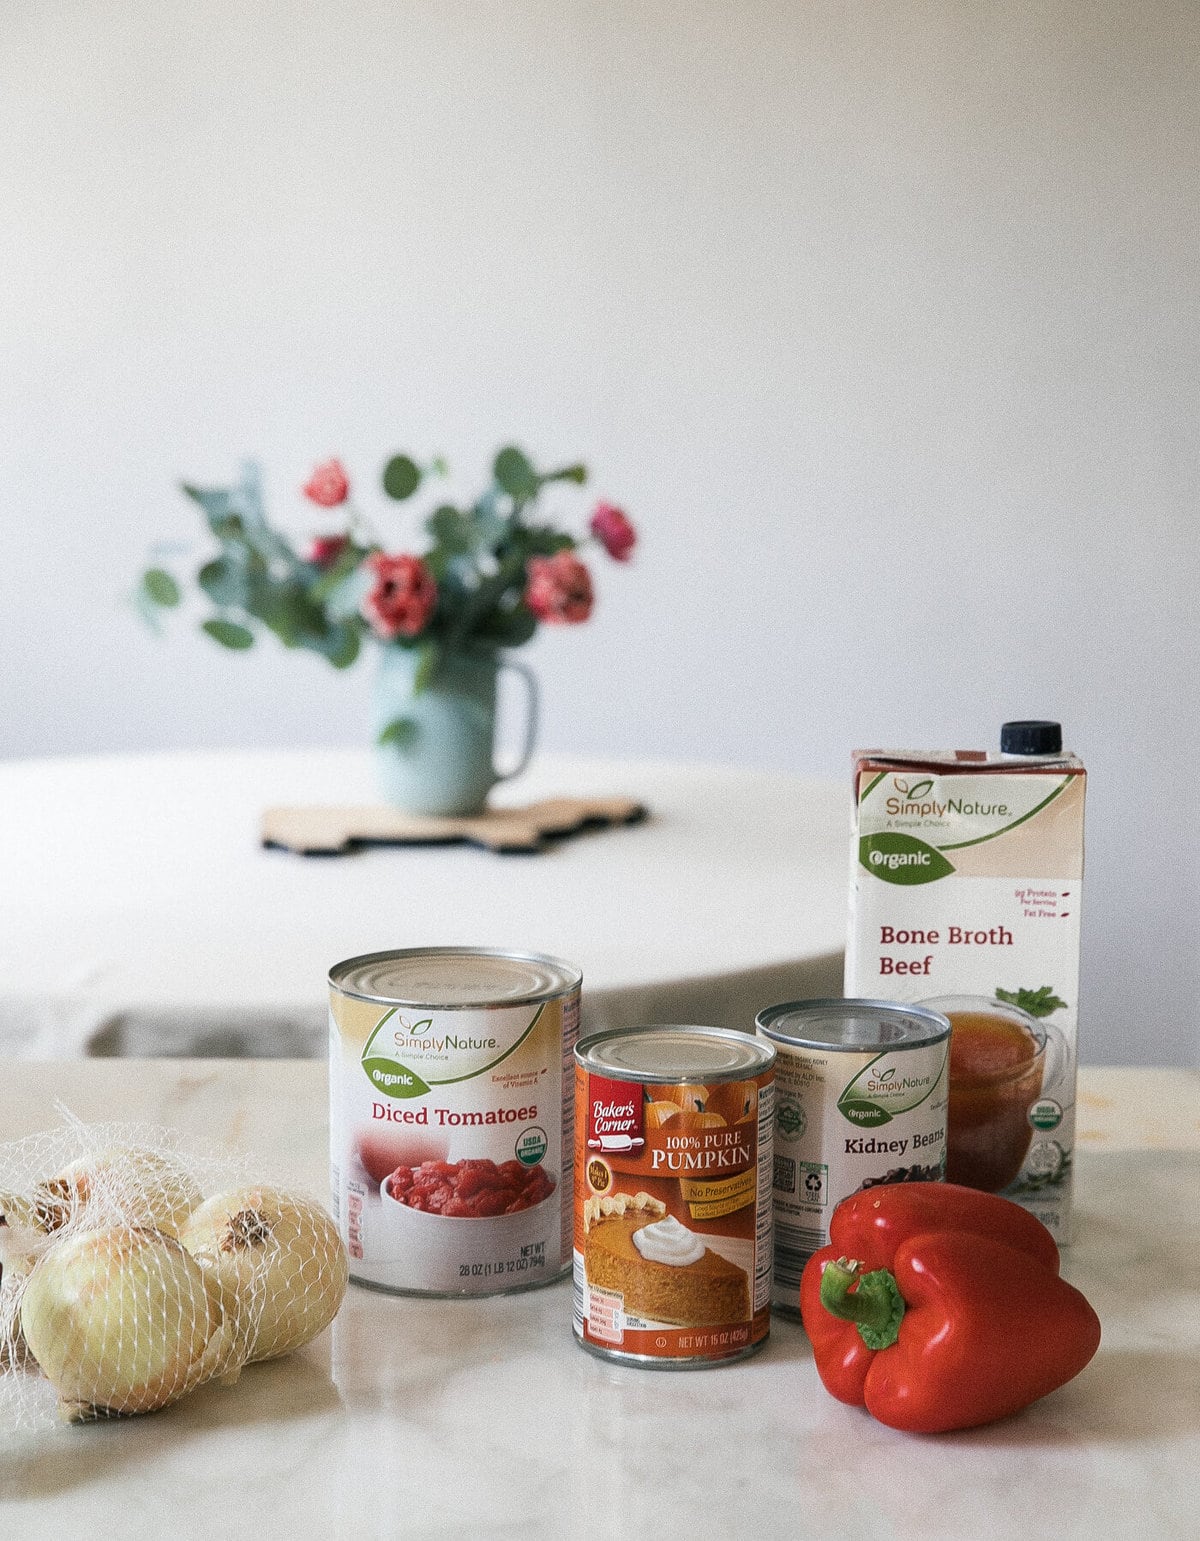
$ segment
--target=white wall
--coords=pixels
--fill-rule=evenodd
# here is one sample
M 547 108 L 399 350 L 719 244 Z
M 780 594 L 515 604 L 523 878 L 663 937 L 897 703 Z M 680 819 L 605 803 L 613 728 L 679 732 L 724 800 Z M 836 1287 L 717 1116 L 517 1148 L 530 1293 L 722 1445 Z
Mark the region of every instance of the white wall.
M 0 1 L 0 754 L 166 745 L 352 742 L 363 738 L 367 681 L 276 650 L 234 659 L 189 633 L 153 643 L 120 602 L 151 540 L 197 530 L 176 480 L 224 480 L 247 453 L 262 458 L 276 509 L 300 529 L 315 524 L 295 489 L 316 457 L 340 453 L 399 545 L 412 526 L 369 488 L 389 452 L 447 453 L 468 482 L 510 437 L 545 461 L 581 455 L 644 532 L 636 567 L 604 570 L 595 622 L 532 645 L 547 691 L 545 743 L 554 748 L 704 757 L 844 775 L 854 744 L 988 744 L 1006 716 L 1058 715 L 1092 774 L 1085 1058 L 1197 1063 L 1196 831 L 1188 800 L 1196 759 L 1196 585 L 1198 8 L 1192 0 L 812 1 L 640 0 L 177 0 L 146 7 L 116 0 Z

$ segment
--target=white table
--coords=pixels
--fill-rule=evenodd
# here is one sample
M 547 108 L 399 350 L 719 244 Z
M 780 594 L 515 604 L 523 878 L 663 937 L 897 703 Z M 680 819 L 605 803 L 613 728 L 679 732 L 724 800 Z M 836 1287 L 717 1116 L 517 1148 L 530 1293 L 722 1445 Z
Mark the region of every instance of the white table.
M 259 848 L 259 815 L 271 805 L 373 802 L 369 755 L 356 751 L 183 753 L 30 760 L 0 764 L 0 1054 L 19 1057 L 83 1054 L 304 1055 L 325 1053 L 326 971 L 342 958 L 378 949 L 439 944 L 491 945 L 557 954 L 583 968 L 587 1027 L 692 1020 L 748 1028 L 757 1008 L 792 997 L 840 994 L 847 902 L 848 784 L 732 768 L 546 758 L 498 792 L 498 800 L 521 804 L 552 795 L 628 795 L 651 810 L 644 824 L 576 836 L 539 855 L 499 856 L 470 846 L 372 849 L 337 858 L 307 858 Z
M 761 1354 L 705 1373 L 650 1372 L 601 1362 L 577 1348 L 571 1335 L 569 1281 L 523 1295 L 468 1301 L 411 1300 L 352 1286 L 334 1329 L 289 1359 L 247 1369 L 235 1388 L 206 1387 L 172 1409 L 137 1420 L 0 1432 L 0 1534 L 10 1537 L 239 1538 L 533 1538 L 620 1541 L 632 1536 L 859 1538 L 863 1541 L 1193 1540 L 1200 1408 L 1200 1318 L 1194 1274 L 1200 1251 L 1200 1071 L 1084 1070 L 1080 1084 L 1076 1244 L 1064 1254 L 1064 1272 L 1096 1305 L 1105 1334 L 1097 1357 L 1074 1382 L 1011 1420 L 935 1439 L 902 1435 L 831 1399 L 820 1386 L 803 1330 L 778 1319 Z M 170 1125 L 194 1142 L 258 1154 L 253 1167 L 324 1192 L 326 1176 L 325 1070 L 318 1062 L 75 1061 L 44 1065 L 0 1062 L 0 1126 L 13 1138 L 52 1126 L 56 1095 L 86 1121 L 126 1118 Z

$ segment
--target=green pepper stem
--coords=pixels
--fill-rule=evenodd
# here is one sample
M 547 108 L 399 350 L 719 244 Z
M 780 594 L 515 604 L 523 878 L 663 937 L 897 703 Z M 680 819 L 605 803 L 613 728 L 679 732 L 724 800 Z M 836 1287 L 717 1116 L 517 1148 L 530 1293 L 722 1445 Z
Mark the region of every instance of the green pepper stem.
M 863 1274 L 861 1262 L 843 1257 L 826 1264 L 821 1277 L 820 1298 L 825 1309 L 840 1320 L 854 1322 L 865 1344 L 875 1350 L 890 1347 L 897 1339 L 905 1305 L 893 1275 L 886 1268 Z

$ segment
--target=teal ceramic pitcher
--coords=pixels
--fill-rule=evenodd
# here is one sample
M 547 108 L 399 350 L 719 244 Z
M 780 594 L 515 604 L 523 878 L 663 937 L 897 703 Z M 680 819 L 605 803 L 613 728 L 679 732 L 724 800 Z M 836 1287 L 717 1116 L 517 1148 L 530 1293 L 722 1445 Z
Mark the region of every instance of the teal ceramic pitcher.
M 483 811 L 491 787 L 522 772 L 532 755 L 537 731 L 538 697 L 535 677 L 528 667 L 490 649 L 442 653 L 431 676 L 420 691 L 413 691 L 419 650 L 394 645 L 383 648 L 375 685 L 372 717 L 376 747 L 377 779 L 386 801 L 413 814 L 436 816 L 467 815 Z M 523 745 L 516 764 L 503 772 L 494 765 L 494 750 L 498 675 L 502 668 L 520 675 L 527 692 L 527 719 Z

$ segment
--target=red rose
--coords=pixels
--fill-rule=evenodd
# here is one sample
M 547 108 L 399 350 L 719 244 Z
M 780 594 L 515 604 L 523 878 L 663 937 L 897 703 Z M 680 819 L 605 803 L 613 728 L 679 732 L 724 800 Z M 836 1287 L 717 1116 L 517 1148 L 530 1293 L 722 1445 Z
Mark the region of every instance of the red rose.
M 636 530 L 623 511 L 614 505 L 602 502 L 597 504 L 590 523 L 591 532 L 603 545 L 610 557 L 619 561 L 627 561 L 637 540 Z
M 586 566 L 566 549 L 550 557 L 531 557 L 527 564 L 527 583 L 524 601 L 539 619 L 551 624 L 568 624 L 586 621 L 590 615 L 594 598 L 590 575 Z
M 315 536 L 310 543 L 305 556 L 307 562 L 322 569 L 328 569 L 334 566 L 349 544 L 349 536 L 345 534 Z
M 367 560 L 367 565 L 375 575 L 375 583 L 362 602 L 362 613 L 378 637 L 390 641 L 399 636 L 414 637 L 424 629 L 437 602 L 437 585 L 424 561 L 409 555 L 388 555 L 375 552 Z
M 339 460 L 332 458 L 315 467 L 308 482 L 302 489 L 305 496 L 322 507 L 333 507 L 345 502 L 349 493 L 349 481 Z

